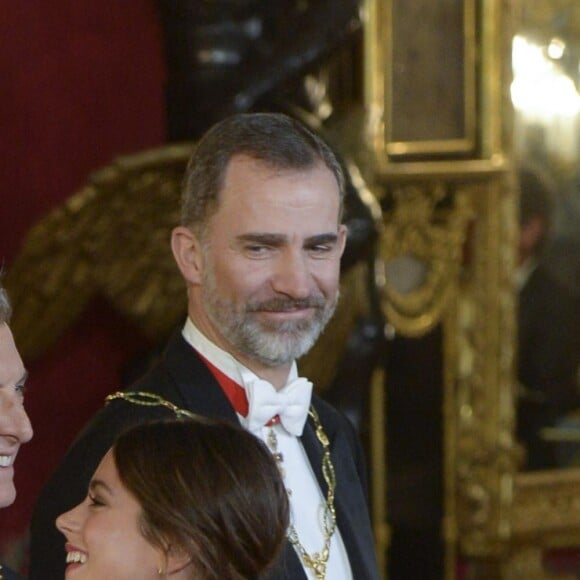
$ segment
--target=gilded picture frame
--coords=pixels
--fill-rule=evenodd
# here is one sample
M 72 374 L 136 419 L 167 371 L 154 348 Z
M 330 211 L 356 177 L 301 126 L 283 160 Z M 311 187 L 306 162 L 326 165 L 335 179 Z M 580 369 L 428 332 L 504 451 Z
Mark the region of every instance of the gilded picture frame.
M 383 161 L 393 160 L 400 161 L 454 157 L 473 158 L 477 153 L 476 40 L 476 0 L 461 0 L 451 3 L 432 2 L 428 0 L 410 3 L 398 0 L 368 2 L 368 30 L 366 48 L 366 66 L 372 67 L 374 73 L 368 77 L 366 91 L 373 109 L 371 113 L 374 148 Z M 440 73 L 442 62 L 446 71 L 444 82 Z M 439 34 L 444 25 L 446 34 Z

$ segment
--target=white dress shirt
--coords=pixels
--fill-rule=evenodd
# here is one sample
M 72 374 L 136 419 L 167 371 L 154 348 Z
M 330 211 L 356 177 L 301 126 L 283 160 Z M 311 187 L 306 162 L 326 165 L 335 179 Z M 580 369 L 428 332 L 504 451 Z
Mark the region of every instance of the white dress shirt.
M 287 432 L 280 423 L 270 426 L 264 426 L 260 433 L 254 433 L 268 445 L 268 434 L 273 429 L 277 438 L 278 450 L 283 457 L 284 482 L 289 493 L 291 521 L 295 528 L 300 542 L 308 554 L 319 553 L 324 545 L 324 535 L 322 526 L 323 506 L 325 500 L 300 439 Z M 231 355 L 214 344 L 197 329 L 192 321 L 188 318 L 183 329 L 183 335 L 186 341 L 213 365 L 244 389 L 248 381 L 258 378 L 253 372 L 242 365 Z M 326 571 L 326 580 L 352 580 L 352 574 L 345 546 L 337 527 L 332 537 Z M 297 379 L 297 364 L 293 362 L 287 382 Z M 299 557 L 308 579 L 315 580 L 315 574 L 310 568 L 306 567 Z M 237 414 L 241 424 L 246 427 L 245 418 Z

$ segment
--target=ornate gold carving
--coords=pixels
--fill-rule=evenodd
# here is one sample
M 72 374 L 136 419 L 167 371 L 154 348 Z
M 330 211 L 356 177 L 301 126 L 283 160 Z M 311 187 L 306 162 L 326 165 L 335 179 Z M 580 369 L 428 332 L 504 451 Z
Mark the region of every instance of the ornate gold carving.
M 437 156 L 455 154 L 475 154 L 476 124 L 476 48 L 475 40 L 476 4 L 473 0 L 465 0 L 444 6 L 427 1 L 414 5 L 394 0 L 367 0 L 365 7 L 368 15 L 365 36 L 366 61 L 365 66 L 365 90 L 369 131 L 378 163 L 388 162 L 388 157 L 400 159 L 420 155 Z M 394 126 L 398 124 L 397 115 L 408 122 L 399 123 L 402 127 L 413 126 L 412 136 L 402 141 L 394 132 Z M 415 96 L 400 86 L 407 83 L 405 73 L 417 84 Z M 444 21 L 446 26 L 447 42 L 441 42 L 437 24 Z M 414 34 L 397 38 L 397 34 L 405 33 L 398 28 L 409 26 L 409 22 L 413 22 Z M 449 67 L 439 67 L 449 50 L 455 57 Z M 433 117 L 433 109 L 438 107 L 446 121 L 440 125 Z M 417 23 L 417 13 L 422 15 L 422 22 Z M 452 102 L 457 95 L 458 103 Z
M 454 495 L 457 501 L 458 538 L 464 554 L 476 556 L 498 555 L 504 548 L 511 532 L 510 518 L 513 495 L 513 479 L 518 463 L 518 449 L 513 438 L 514 420 L 514 389 L 513 376 L 515 333 L 513 272 L 515 265 L 515 246 L 516 224 L 515 191 L 500 174 L 495 180 L 475 187 L 471 194 L 478 219 L 473 224 L 471 235 L 472 254 L 463 274 L 453 315 L 446 321 L 447 394 L 446 401 L 453 401 L 455 419 L 448 433 L 450 450 L 456 447 L 450 458 L 454 466 L 455 478 Z
M 384 212 L 384 230 L 380 246 L 380 257 L 385 266 L 385 282 L 382 302 L 388 321 L 401 333 L 412 336 L 420 335 L 431 329 L 439 322 L 452 294 L 451 288 L 457 279 L 468 221 L 473 216 L 468 193 L 460 188 L 448 187 L 442 181 L 434 180 L 423 183 L 395 186 L 382 197 L 383 208 L 392 207 Z
M 575 546 L 580 545 L 580 469 L 568 469 L 564 470 L 520 473 L 516 475 L 514 501 L 512 512 L 512 535 L 510 552 L 503 564 L 503 577 L 509 580 L 523 578 L 535 580 L 571 579 L 577 575 L 551 574 L 542 564 L 542 557 L 545 549 Z
M 580 545 L 580 469 L 566 469 L 566 470 L 520 473 L 516 476 L 516 485 L 513 510 L 513 527 L 514 541 L 518 543 L 530 540 L 545 547 Z
M 442 320 L 444 331 L 445 520 L 442 524 L 446 543 L 446 578 L 454 578 L 456 547 L 467 555 L 494 559 L 505 553 L 511 534 L 511 510 L 519 452 L 513 437 L 514 421 L 514 400 L 515 290 L 513 284 L 516 227 L 515 190 L 507 177 L 511 140 L 508 86 L 510 78 L 511 6 L 506 0 L 485 0 L 477 5 L 477 35 L 467 22 L 474 16 L 472 3 L 462 2 L 466 23 L 466 65 L 474 53 L 478 53 L 477 136 L 471 159 L 458 155 L 446 161 L 422 161 L 414 155 L 449 155 L 462 149 L 455 143 L 419 143 L 419 149 L 401 148 L 391 143 L 392 97 L 391 75 L 394 66 L 392 36 L 384 32 L 393 24 L 392 12 L 395 0 L 367 0 L 366 5 L 369 22 L 365 36 L 367 60 L 365 66 L 367 159 L 366 171 L 389 197 L 380 195 L 385 218 L 385 236 L 381 244 L 381 256 L 387 265 L 383 304 L 390 321 L 402 332 L 416 336 Z M 398 286 L 392 273 L 400 258 L 417 272 L 415 285 Z M 474 104 L 465 85 L 466 111 Z M 471 134 L 469 121 L 465 122 L 467 142 Z M 468 84 L 473 70 L 465 69 Z
M 574 580 L 578 578 L 575 574 L 553 574 L 545 570 L 542 561 L 542 553 L 540 547 L 533 545 L 529 545 L 511 553 L 509 558 L 503 565 L 501 571 L 503 579 L 508 580 Z
M 77 319 L 90 299 L 98 293 L 104 294 L 148 335 L 157 339 L 167 334 L 186 309 L 183 282 L 172 257 L 169 245 L 170 228 L 178 221 L 177 209 L 182 175 L 191 152 L 191 145 L 174 145 L 117 159 L 114 163 L 91 176 L 88 185 L 52 212 L 29 232 L 21 252 L 7 274 L 6 281 L 14 306 L 14 316 L 11 324 L 20 348 L 25 357 L 34 357 L 50 346 L 65 329 Z

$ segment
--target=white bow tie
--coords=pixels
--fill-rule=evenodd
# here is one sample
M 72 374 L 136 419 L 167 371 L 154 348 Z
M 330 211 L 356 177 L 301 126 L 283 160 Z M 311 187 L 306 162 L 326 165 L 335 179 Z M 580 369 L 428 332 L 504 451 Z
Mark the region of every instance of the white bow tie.
M 248 415 L 245 419 L 247 429 L 255 434 L 261 434 L 261 430 L 274 416 L 279 416 L 281 424 L 292 435 L 301 436 L 308 414 L 312 391 L 312 383 L 304 378 L 297 378 L 278 391 L 267 381 L 260 379 L 250 380 L 246 386 L 246 391 L 249 407 Z

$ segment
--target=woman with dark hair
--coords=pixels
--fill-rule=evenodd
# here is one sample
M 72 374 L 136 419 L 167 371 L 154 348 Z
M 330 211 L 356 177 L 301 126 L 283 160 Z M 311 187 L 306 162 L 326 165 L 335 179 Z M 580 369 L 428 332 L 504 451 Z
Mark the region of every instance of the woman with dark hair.
M 288 523 L 288 499 L 282 480 L 272 456 L 263 443 L 246 431 L 232 424 L 199 417 L 195 419 L 175 419 L 141 424 L 122 434 L 100 463 L 90 483 L 87 498 L 80 504 L 57 519 L 57 527 L 66 537 L 67 566 L 66 577 L 77 580 L 140 580 L 167 578 L 174 580 L 247 580 L 265 573 L 276 558 L 284 542 Z

